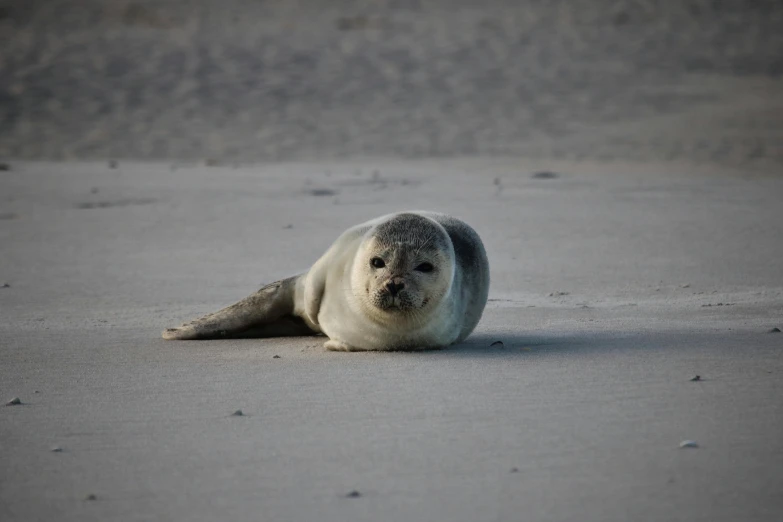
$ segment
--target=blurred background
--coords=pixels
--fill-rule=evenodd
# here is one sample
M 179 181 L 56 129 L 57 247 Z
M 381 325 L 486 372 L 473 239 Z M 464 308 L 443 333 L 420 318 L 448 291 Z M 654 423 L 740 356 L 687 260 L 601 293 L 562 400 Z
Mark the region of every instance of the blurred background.
M 179 159 L 221 163 L 345 157 L 441 157 L 497 155 L 576 159 L 680 160 L 721 163 L 753 169 L 783 166 L 783 3 L 778 0 L 364 0 L 0 0 L 0 157 L 27 159 Z

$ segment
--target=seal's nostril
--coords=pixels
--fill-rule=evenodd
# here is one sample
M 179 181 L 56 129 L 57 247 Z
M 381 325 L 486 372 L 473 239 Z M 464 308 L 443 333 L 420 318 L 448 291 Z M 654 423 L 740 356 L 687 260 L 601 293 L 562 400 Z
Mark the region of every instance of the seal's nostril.
M 396 283 L 393 281 L 391 281 L 386 284 L 386 287 L 389 292 L 392 296 L 396 296 L 398 292 L 404 288 L 404 283 L 402 282 Z

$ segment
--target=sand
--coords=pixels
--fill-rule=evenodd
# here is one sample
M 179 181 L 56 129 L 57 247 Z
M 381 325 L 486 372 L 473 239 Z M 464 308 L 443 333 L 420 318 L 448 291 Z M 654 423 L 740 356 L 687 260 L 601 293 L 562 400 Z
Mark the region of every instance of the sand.
M 0 408 L 0 515 L 6 521 L 27 520 L 554 520 L 779 520 L 783 512 L 779 486 L 783 477 L 783 334 L 768 331 L 783 326 L 783 178 L 694 165 L 531 161 L 497 158 L 429 161 L 378 160 L 215 167 L 181 163 L 74 163 L 16 162 L 3 174 L 2 266 L 0 391 L 4 402 L 18 396 L 24 404 Z M 405 207 L 453 212 L 471 223 L 484 238 L 492 268 L 491 298 L 479 327 L 465 344 L 430 353 L 326 353 L 319 338 L 174 342 L 159 339 L 160 330 L 243 297 L 261 284 L 306 268 L 346 225 Z M 699 448 L 679 448 L 683 440 L 696 440 Z
M 364 156 L 410 158 L 498 155 L 544 158 L 712 161 L 744 168 L 783 163 L 780 133 L 783 63 L 783 4 L 777 0 L 522 0 L 156 0 L 54 0 L 46 2 L 12 2 L 0 9 L 0 157 L 34 159 L 211 159 L 219 161 L 284 161 Z M 627 125 L 646 120 L 644 133 Z M 684 122 L 677 118 L 688 112 L 695 113 Z

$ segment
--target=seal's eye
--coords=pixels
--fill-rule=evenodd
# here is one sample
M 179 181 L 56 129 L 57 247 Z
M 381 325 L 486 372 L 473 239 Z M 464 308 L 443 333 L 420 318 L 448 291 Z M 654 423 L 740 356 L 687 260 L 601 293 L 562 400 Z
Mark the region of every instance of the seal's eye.
M 383 268 L 385 265 L 385 263 L 381 258 L 375 257 L 370 260 L 370 262 L 371 266 L 375 268 Z
M 433 270 L 433 266 L 431 263 L 425 262 L 426 263 L 422 263 L 415 268 L 416 271 L 424 272 L 427 273 L 432 271 Z

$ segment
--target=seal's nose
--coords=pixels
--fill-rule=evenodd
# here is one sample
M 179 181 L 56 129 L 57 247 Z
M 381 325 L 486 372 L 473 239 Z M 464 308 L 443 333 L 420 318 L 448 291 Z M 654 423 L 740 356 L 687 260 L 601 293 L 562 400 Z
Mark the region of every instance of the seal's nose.
M 396 296 L 400 290 L 404 289 L 404 283 L 401 281 L 396 281 L 392 280 L 387 283 L 386 287 L 391 295 L 392 296 Z

